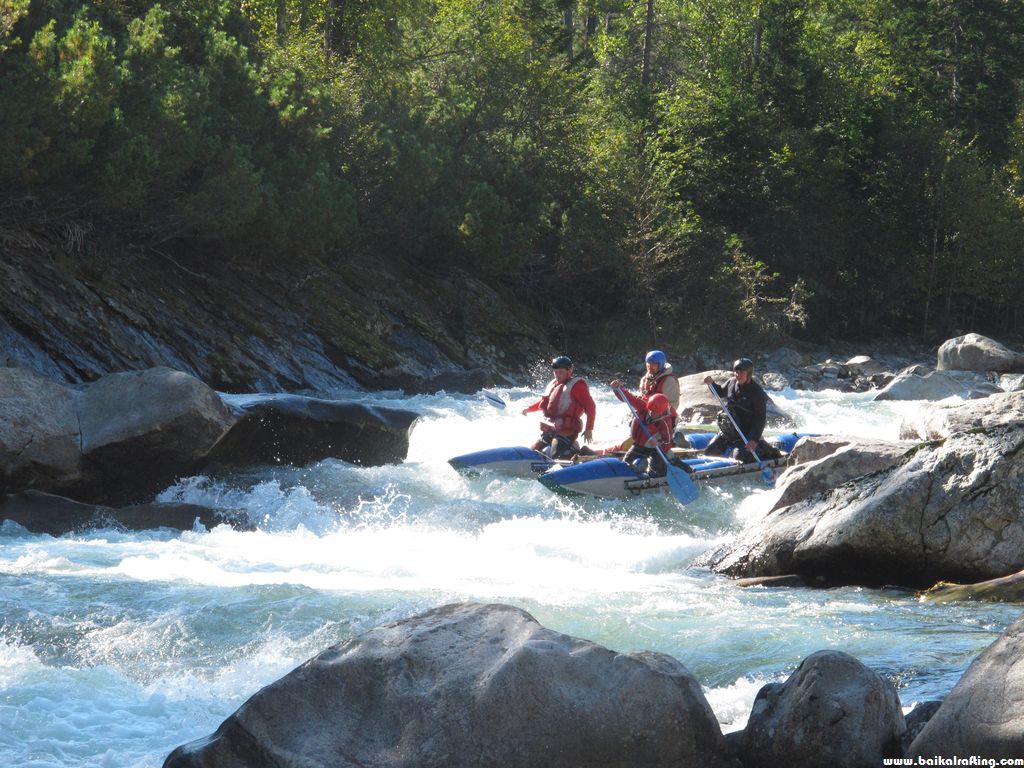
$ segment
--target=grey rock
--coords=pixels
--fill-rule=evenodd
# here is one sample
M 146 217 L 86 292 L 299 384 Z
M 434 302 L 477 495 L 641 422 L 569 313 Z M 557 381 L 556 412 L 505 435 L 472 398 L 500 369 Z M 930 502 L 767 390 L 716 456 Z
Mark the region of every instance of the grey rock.
M 77 411 L 81 427 L 83 461 L 91 478 L 89 486 L 102 499 L 131 501 L 168 485 L 184 474 L 192 473 L 233 422 L 231 413 L 218 394 L 191 375 L 166 368 L 153 368 L 142 371 L 107 375 L 81 389 L 78 395 Z
M 932 371 L 923 375 L 905 371 L 899 374 L 883 389 L 875 395 L 874 399 L 879 401 L 892 400 L 940 400 L 955 396 L 966 399 L 983 398 L 1002 391 L 999 387 L 978 373 L 959 371 Z
M 81 436 L 74 392 L 26 368 L 0 368 L 0 493 L 23 489 L 34 485 L 49 486 L 71 485 L 82 478 Z
M 889 370 L 885 364 L 866 355 L 859 355 L 853 357 L 846 361 L 845 365 L 852 375 L 864 377 L 869 377 L 885 373 Z
M 1024 371 L 1024 356 L 1010 349 L 997 341 L 975 333 L 970 333 L 945 341 L 939 348 L 937 355 L 937 370 L 953 370 L 986 372 L 990 371 L 1005 372 Z
M 762 385 L 766 390 L 775 391 L 782 391 L 790 386 L 790 382 L 786 377 L 779 373 L 767 372 L 760 376 Z
M 237 768 L 259 766 L 318 768 L 462 768 L 535 768 L 545 766 L 604 768 L 726 766 L 725 740 L 696 679 L 674 659 L 659 653 L 622 654 L 541 627 L 528 613 L 510 606 L 457 604 L 374 629 L 350 641 L 328 649 L 254 695 L 209 736 L 178 748 L 164 762 L 164 768 Z
M 941 756 L 945 758 L 979 756 L 992 759 L 1021 757 L 1024 753 L 1024 617 L 1015 622 L 973 662 L 911 745 L 907 753 L 909 758 Z
M 845 438 L 834 436 L 807 436 L 799 440 L 792 454 L 793 464 L 778 479 L 778 486 L 783 489 L 772 510 L 778 509 L 837 487 L 855 478 L 892 467 L 917 443 Z
M 546 345 L 536 319 L 479 281 L 464 273 L 404 278 L 390 274 L 381 262 L 374 262 L 372 272 L 345 267 L 291 265 L 281 271 L 257 269 L 247 263 L 202 259 L 189 266 L 187 257 L 143 248 L 100 257 L 78 251 L 68 254 L 66 242 L 56 242 L 41 233 L 24 233 L 24 245 L 7 248 L 0 264 L 0 365 L 23 365 L 63 383 L 84 383 L 109 373 L 165 366 L 191 374 L 221 391 L 301 391 L 328 394 L 362 388 L 382 389 L 388 376 L 397 375 L 418 391 L 427 391 L 424 379 L 478 369 L 516 370 L 527 361 L 542 358 Z M 92 244 L 105 251 L 110 243 Z M 8 243 L 20 233 L 10 230 Z
M 1000 374 L 997 382 L 999 387 L 1006 392 L 1014 392 L 1024 390 L 1024 374 L 1018 374 Z
M 803 355 L 798 351 L 788 347 L 781 347 L 765 355 L 763 368 L 767 369 L 783 371 L 788 369 L 797 368 L 803 363 Z
M 924 444 L 903 456 L 894 467 L 858 478 L 839 487 L 769 513 L 758 526 L 708 560 L 714 570 L 736 577 L 768 576 L 794 573 L 841 583 L 876 585 L 888 583 L 925 587 L 941 580 L 981 581 L 1024 569 L 1024 423 L 976 433 L 957 434 L 937 444 Z
M 903 420 L 900 427 L 900 436 L 904 438 L 929 440 L 940 439 L 956 433 L 1024 422 L 1024 392 L 1019 391 L 994 394 L 982 400 L 975 400 L 959 403 L 942 403 L 932 404 L 921 410 L 916 417 Z
M 901 737 L 901 744 L 905 754 L 911 744 L 942 705 L 942 700 L 930 700 L 918 704 L 905 716 L 906 730 Z
M 409 430 L 418 414 L 407 410 L 291 395 L 273 395 L 252 399 L 237 408 L 238 419 L 206 456 L 207 463 L 237 466 L 264 464 L 289 464 L 299 466 L 327 458 L 336 458 L 353 463 L 372 466 L 403 461 L 407 453 Z
M 725 382 L 732 375 L 731 371 L 721 370 L 710 370 L 690 375 L 679 377 L 680 391 L 680 406 L 678 410 L 681 422 L 714 423 L 722 408 L 703 382 L 704 377 L 710 375 L 720 384 Z M 775 429 L 791 428 L 795 426 L 795 420 L 775 403 L 769 395 L 767 410 L 768 426 Z
M 215 392 L 190 375 L 164 368 L 106 376 L 78 389 L 68 388 L 22 368 L 0 368 L 0 492 L 15 492 L 29 488 L 74 495 L 78 500 L 124 503 L 161 489 L 181 475 L 190 472 L 231 423 L 231 414 Z
M 893 686 L 853 657 L 840 651 L 818 651 L 806 658 L 785 683 L 765 685 L 757 695 L 743 736 L 740 757 L 744 768 L 819 768 L 826 765 L 842 768 L 874 768 L 882 763 L 882 758 L 902 755 L 900 737 L 906 729 L 898 697 Z

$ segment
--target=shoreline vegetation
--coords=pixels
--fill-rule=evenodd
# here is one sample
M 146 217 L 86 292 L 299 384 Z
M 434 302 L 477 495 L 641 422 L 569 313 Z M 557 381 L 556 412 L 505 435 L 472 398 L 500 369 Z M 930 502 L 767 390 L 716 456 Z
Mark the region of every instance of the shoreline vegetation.
M 293 370 L 262 383 L 301 388 L 314 358 L 353 359 L 353 375 L 370 381 L 404 361 L 395 351 L 410 334 L 444 363 L 468 370 L 504 353 L 509 371 L 538 358 L 529 342 L 565 349 L 590 329 L 621 328 L 650 346 L 778 346 L 790 337 L 808 341 L 910 337 L 931 345 L 969 329 L 1006 339 L 1020 334 L 1024 265 L 1023 18 L 1009 4 L 794 2 L 557 4 L 550 0 L 473 4 L 400 0 L 365 5 L 312 0 L 235 4 L 198 0 L 171 4 L 13 0 L 0 17 L 0 74 L 5 108 L 0 115 L 0 243 L 5 261 L 49 262 L 158 345 L 168 339 L 156 308 L 199 314 L 187 341 L 225 325 L 251 347 L 318 338 Z M 193 366 L 210 383 L 239 387 L 259 381 L 258 369 L 224 343 L 208 345 Z M 59 318 L 24 317 L 24 301 L 0 306 L 8 325 L 31 332 Z M 283 312 L 253 311 L 280 302 Z

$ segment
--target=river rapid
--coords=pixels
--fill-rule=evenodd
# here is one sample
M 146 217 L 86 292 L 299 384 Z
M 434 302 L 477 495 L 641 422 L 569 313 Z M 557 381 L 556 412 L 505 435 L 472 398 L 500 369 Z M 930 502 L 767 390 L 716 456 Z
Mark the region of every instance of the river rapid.
M 510 406 L 500 411 L 475 396 L 348 393 L 350 399 L 420 412 L 403 464 L 366 469 L 330 459 L 304 468 L 261 468 L 229 476 L 184 478 L 159 497 L 246 510 L 257 528 L 127 533 L 111 529 L 53 538 L 5 522 L 0 533 L 0 766 L 59 766 L 158 767 L 176 745 L 209 734 L 253 693 L 324 649 L 377 625 L 454 601 L 499 601 L 523 607 L 550 629 L 589 639 L 618 651 L 658 650 L 678 658 L 697 676 L 725 732 L 742 728 L 759 687 L 786 678 L 806 655 L 825 648 L 847 651 L 896 684 L 904 708 L 947 694 L 973 658 L 1018 617 L 1018 607 L 998 604 L 925 604 L 904 590 L 741 588 L 704 570 L 686 568 L 696 556 L 752 524 L 770 508 L 778 492 L 761 488 L 756 472 L 746 484 L 702 491 L 700 500 L 682 509 L 669 495 L 625 502 L 557 498 L 533 479 L 463 478 L 446 464 L 450 456 L 490 447 L 531 442 L 538 418 L 518 413 L 536 394 L 526 389 L 495 390 Z M 797 422 L 799 430 L 895 439 L 901 418 L 918 413 L 921 403 L 872 402 L 866 394 L 786 392 L 772 396 Z M 603 387 L 594 387 L 598 408 L 596 441 L 617 440 L 628 434 L 626 409 Z

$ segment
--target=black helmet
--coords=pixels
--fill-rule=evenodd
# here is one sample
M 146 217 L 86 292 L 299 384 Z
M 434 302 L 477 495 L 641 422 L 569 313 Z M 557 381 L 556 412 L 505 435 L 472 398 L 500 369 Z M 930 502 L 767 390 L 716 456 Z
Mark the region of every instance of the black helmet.
M 564 368 L 572 368 L 573 366 L 572 360 L 568 356 L 561 355 L 551 360 L 551 369 Z
M 748 358 L 739 358 L 734 362 L 732 367 L 733 371 L 745 371 L 750 372 L 754 369 L 754 364 L 752 360 Z

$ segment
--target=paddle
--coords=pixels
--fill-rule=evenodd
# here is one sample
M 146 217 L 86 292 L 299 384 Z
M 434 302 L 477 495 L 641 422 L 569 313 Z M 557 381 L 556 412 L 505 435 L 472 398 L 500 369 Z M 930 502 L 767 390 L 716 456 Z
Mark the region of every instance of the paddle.
M 715 398 L 745 444 L 749 442 L 725 403 L 721 398 L 718 392 L 712 384 L 708 384 L 707 386 Z M 750 450 L 751 453 L 757 462 L 761 469 L 761 475 L 767 488 L 774 488 L 776 481 L 774 471 L 762 461 L 754 450 Z
M 495 394 L 482 390 L 480 394 L 484 400 L 494 407 L 500 409 L 506 409 L 506 404 L 504 400 Z
M 668 484 L 673 494 L 680 503 L 685 505 L 696 500 L 699 495 L 699 491 L 687 472 L 680 467 L 670 462 L 658 443 L 654 440 L 654 446 L 665 465 Z M 653 437 L 631 403 L 627 398 L 621 387 L 617 392 L 649 439 L 653 441 Z

